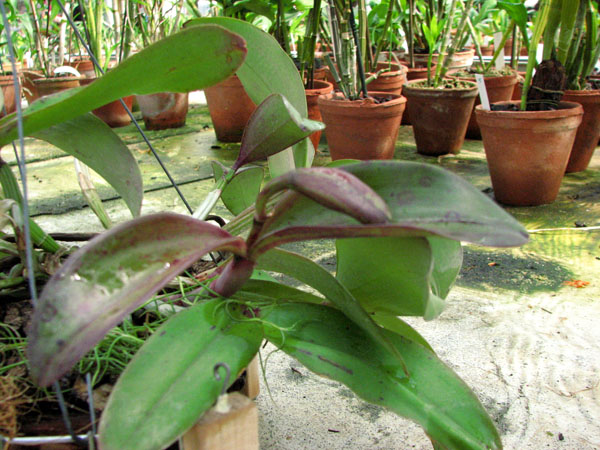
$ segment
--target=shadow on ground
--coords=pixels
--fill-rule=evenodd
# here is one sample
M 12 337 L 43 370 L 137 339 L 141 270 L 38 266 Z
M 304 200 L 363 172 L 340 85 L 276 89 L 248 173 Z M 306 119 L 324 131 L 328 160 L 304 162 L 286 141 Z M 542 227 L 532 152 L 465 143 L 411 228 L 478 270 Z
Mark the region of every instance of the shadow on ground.
M 561 288 L 564 282 L 575 277 L 573 272 L 568 268 L 555 261 L 541 258 L 532 254 L 521 256 L 506 252 L 495 252 L 481 251 L 469 248 L 465 248 L 462 268 L 456 285 L 487 291 L 491 289 L 503 289 L 510 290 L 525 294 L 547 291 L 555 291 Z

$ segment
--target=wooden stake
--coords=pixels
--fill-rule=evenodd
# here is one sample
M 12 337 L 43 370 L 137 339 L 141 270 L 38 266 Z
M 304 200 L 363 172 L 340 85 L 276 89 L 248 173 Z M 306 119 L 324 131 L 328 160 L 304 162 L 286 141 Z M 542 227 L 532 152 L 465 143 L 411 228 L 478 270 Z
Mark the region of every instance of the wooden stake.
M 226 395 L 230 408 L 226 414 L 218 412 L 216 406 L 211 409 L 181 438 L 180 443 L 183 450 L 259 450 L 258 431 L 258 411 L 256 405 L 247 397 L 237 392 Z
M 241 391 L 245 395 L 249 398 L 253 400 L 258 396 L 260 392 L 259 381 L 259 365 L 258 356 L 255 356 L 249 364 L 246 369 L 246 378 L 244 386 Z

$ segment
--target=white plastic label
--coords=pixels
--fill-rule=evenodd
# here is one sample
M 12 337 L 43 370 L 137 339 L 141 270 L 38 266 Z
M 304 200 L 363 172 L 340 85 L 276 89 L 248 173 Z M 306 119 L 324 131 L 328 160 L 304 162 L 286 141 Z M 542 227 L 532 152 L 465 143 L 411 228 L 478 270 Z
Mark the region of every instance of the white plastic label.
M 483 109 L 486 110 L 490 110 L 490 105 L 485 84 L 483 75 L 481 74 L 475 74 L 476 82 L 478 87 L 481 104 Z

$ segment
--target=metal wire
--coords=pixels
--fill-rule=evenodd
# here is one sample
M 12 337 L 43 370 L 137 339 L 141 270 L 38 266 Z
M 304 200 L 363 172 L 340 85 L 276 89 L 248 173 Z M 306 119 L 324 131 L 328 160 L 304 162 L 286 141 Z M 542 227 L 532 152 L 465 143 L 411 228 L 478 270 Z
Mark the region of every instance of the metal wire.
M 133 115 L 133 114 L 122 99 L 118 99 L 129 116 L 148 147 L 166 175 L 189 212 L 193 214 L 193 210 L 166 167 L 160 158 L 157 152 Z M 65 15 L 78 40 L 79 40 L 89 55 L 95 67 L 104 75 L 104 72 L 95 56 L 92 52 L 87 43 L 77 28 L 72 18 L 66 10 L 61 0 L 56 0 L 59 6 Z
M 37 303 L 37 294 L 33 263 L 32 248 L 32 244 L 30 232 L 30 214 L 28 200 L 28 196 L 26 172 L 23 123 L 21 106 L 18 97 L 20 91 L 20 87 L 17 72 L 14 52 L 12 44 L 11 31 L 10 25 L 7 18 L 3 0 L 0 2 L 0 8 L 6 36 L 10 62 L 12 67 L 16 109 L 18 137 L 19 141 L 20 155 L 21 156 L 18 160 L 18 166 L 21 178 L 23 193 L 23 204 L 21 205 L 24 222 L 25 246 L 26 261 L 28 285 L 32 303 L 34 307 Z

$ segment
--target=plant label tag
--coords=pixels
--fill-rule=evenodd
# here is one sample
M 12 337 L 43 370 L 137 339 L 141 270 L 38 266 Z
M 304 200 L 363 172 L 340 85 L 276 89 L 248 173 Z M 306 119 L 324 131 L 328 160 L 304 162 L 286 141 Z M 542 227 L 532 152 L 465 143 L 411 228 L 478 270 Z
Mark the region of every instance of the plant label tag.
M 505 57 L 504 48 L 502 47 L 498 56 L 496 59 L 495 63 L 495 67 L 497 70 L 501 70 L 505 68 Z M 494 48 L 497 49 L 499 48 L 502 42 L 503 33 L 501 32 L 498 32 L 494 33 Z
M 490 110 L 490 105 L 485 84 L 483 75 L 481 74 L 475 74 L 476 81 L 478 88 L 481 104 L 483 109 L 486 110 Z

